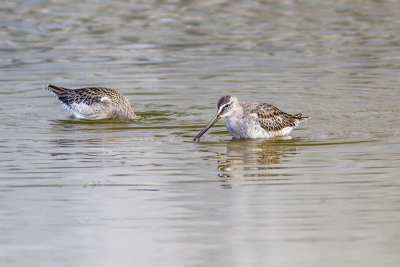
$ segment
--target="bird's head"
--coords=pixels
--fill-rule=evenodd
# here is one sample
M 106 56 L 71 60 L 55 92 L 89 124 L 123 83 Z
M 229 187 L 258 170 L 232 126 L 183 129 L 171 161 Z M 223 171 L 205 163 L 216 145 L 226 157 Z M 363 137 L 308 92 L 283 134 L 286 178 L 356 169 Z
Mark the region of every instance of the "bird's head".
M 225 117 L 231 115 L 232 112 L 237 105 L 238 104 L 238 100 L 236 97 L 228 95 L 221 97 L 217 104 L 217 116 L 221 117 Z

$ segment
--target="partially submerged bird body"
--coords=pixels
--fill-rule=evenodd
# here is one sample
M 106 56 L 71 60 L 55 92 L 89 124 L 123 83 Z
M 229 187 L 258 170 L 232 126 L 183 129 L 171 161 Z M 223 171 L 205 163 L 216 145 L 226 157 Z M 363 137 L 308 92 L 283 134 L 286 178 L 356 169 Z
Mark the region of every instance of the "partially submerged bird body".
M 77 89 L 69 89 L 48 84 L 47 89 L 60 101 L 63 106 L 69 113 L 77 118 L 93 120 L 115 118 L 127 119 L 127 120 L 136 118 L 129 101 L 125 96 L 112 89 L 101 87 L 89 87 Z
M 222 117 L 225 117 L 227 130 L 233 137 L 240 138 L 269 138 L 287 135 L 302 122 L 308 119 L 308 117 L 303 117 L 301 113 L 293 115 L 286 113 L 267 103 L 261 102 L 246 102 L 240 103 L 236 97 L 230 96 L 224 96 L 219 101 L 217 105 L 218 110 L 216 115 L 204 129 L 198 134 L 194 140 L 198 140 L 206 131 Z
M 239 138 L 269 138 L 277 136 L 284 136 L 288 134 L 303 121 L 308 118 L 300 116 L 301 114 L 292 115 L 281 111 L 275 107 L 266 103 L 258 102 L 246 102 L 238 104 L 240 108 L 231 115 L 225 117 L 228 132 L 233 136 Z

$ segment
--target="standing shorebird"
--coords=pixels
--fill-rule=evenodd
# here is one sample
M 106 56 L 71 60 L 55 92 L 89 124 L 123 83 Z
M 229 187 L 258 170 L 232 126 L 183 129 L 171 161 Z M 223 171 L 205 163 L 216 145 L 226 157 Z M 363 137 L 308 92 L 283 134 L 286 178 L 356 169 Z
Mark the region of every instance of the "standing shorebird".
M 92 120 L 114 118 L 119 118 L 127 120 L 138 118 L 133 111 L 129 101 L 126 97 L 116 91 L 115 90 L 101 87 L 91 87 L 76 89 L 69 89 L 52 85 L 47 85 L 46 89 L 50 91 L 61 103 L 63 106 L 69 113 L 77 118 Z
M 267 103 L 259 102 L 247 102 L 239 103 L 238 99 L 235 97 L 227 95 L 222 97 L 218 102 L 217 107 L 218 110 L 216 115 L 194 139 L 194 141 L 199 140 L 202 135 L 210 128 L 222 117 L 226 117 L 226 124 L 228 132 L 234 137 L 239 138 L 270 138 L 278 136 L 286 136 L 302 122 L 310 118 L 308 117 L 302 117 L 301 113 L 293 115 L 286 113 Z

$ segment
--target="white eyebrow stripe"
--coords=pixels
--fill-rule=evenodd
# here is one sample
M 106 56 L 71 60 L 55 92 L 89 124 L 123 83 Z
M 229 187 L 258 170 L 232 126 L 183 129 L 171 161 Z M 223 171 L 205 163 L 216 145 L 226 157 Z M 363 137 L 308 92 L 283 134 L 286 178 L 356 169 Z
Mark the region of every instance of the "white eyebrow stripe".
M 232 104 L 232 101 L 229 102 L 224 104 L 218 109 L 218 113 L 222 112 L 222 110 L 224 107 L 228 107 L 227 106 Z

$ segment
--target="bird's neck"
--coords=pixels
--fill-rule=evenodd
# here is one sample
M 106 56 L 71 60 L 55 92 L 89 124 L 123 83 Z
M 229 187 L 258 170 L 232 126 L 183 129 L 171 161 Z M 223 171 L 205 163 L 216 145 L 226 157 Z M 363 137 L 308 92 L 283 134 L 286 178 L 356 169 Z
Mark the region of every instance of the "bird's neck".
M 238 118 L 242 117 L 243 113 L 243 107 L 242 107 L 239 105 L 238 105 L 234 107 L 230 113 L 230 115 L 225 118 L 227 119 L 236 120 L 234 119 Z

